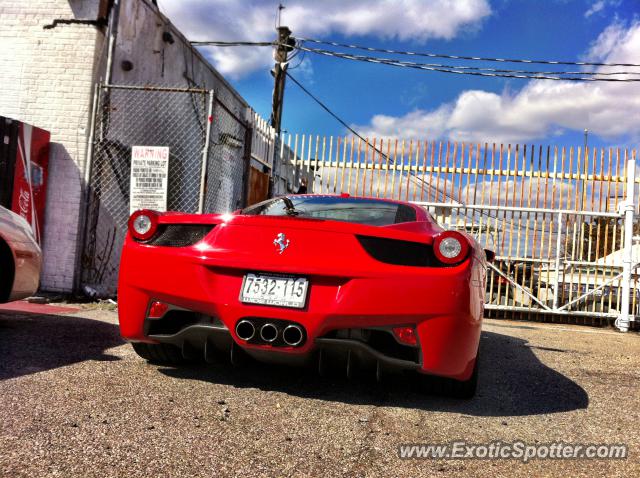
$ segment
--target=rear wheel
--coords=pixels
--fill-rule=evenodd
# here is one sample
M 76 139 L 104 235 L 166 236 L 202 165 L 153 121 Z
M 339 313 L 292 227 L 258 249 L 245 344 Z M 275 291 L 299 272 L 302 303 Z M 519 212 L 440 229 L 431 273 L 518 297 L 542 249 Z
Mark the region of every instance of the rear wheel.
M 0 269 L 2 272 L 0 275 L 0 303 L 6 302 L 9 299 L 13 285 L 15 269 L 12 253 L 8 245 L 0 237 Z
M 152 363 L 158 364 L 179 365 L 187 362 L 179 348 L 170 344 L 152 344 L 136 342 L 131 344 L 135 352 L 141 357 Z
M 444 377 L 430 376 L 422 376 L 423 386 L 425 392 L 431 394 L 461 399 L 470 399 L 474 397 L 477 388 L 479 361 L 477 355 L 472 373 L 468 380 L 462 381 Z

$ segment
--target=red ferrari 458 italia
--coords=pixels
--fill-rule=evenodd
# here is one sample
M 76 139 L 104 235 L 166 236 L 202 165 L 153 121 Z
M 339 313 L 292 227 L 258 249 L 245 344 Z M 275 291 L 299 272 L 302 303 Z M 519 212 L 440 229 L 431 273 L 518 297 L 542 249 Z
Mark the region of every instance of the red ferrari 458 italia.
M 471 397 L 475 392 L 478 370 L 477 361 L 485 291 L 487 254 L 491 256 L 468 234 L 442 230 L 422 207 L 408 203 L 381 199 L 318 195 L 291 195 L 268 200 L 232 214 L 198 215 L 141 210 L 132 214 L 122 256 L 119 280 L 119 317 L 121 332 L 141 357 L 153 362 L 178 363 L 200 353 L 209 361 L 221 352 L 230 354 L 232 362 L 246 354 L 262 361 L 315 364 L 322 371 L 340 364 L 350 376 L 354 369 L 370 369 L 378 375 L 393 370 L 414 371 L 425 382 L 436 383 L 441 392 L 461 397 Z

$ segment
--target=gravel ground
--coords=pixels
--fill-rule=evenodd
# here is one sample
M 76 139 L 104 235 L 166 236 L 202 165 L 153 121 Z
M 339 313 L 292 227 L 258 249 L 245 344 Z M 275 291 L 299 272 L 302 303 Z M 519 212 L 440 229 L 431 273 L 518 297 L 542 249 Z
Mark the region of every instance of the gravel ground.
M 148 365 L 119 339 L 116 314 L 113 310 L 85 310 L 69 315 L 32 315 L 17 312 L 0 314 L 0 476 L 126 477 L 149 476 L 492 476 L 639 476 L 640 340 L 637 333 L 620 334 L 611 330 L 487 320 L 483 332 L 480 386 L 475 400 L 460 401 L 421 395 L 407 380 L 378 385 L 364 378 L 348 381 L 337 378 L 320 379 L 311 371 L 263 366 L 236 367 L 226 364 L 177 368 Z M 537 460 L 525 464 L 512 460 L 400 460 L 396 452 L 400 443 L 445 443 L 462 439 L 470 443 L 521 440 L 525 442 L 627 443 L 630 457 L 625 460 Z

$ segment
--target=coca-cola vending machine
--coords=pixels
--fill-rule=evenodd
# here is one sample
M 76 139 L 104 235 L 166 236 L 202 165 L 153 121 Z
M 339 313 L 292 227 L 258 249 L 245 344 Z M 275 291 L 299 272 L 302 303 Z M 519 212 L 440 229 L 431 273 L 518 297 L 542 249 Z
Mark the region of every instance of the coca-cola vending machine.
M 0 116 L 0 205 L 24 217 L 31 226 L 37 241 L 41 244 L 43 236 L 49 154 L 50 132 L 25 123 Z

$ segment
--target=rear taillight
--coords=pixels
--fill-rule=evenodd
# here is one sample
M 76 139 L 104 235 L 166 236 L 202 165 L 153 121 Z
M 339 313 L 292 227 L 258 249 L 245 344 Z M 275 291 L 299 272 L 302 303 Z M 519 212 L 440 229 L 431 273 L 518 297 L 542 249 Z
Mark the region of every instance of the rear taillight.
M 169 309 L 168 304 L 159 301 L 155 301 L 150 304 L 148 314 L 148 318 L 157 319 L 162 318 L 166 313 Z
M 414 328 L 409 326 L 404 327 L 395 327 L 392 329 L 394 335 L 399 342 L 405 345 L 413 346 L 417 346 L 417 337 L 416 332 Z
M 467 256 L 469 252 L 469 242 L 463 235 L 455 231 L 445 231 L 435 236 L 433 244 L 433 250 L 435 255 L 439 261 L 445 264 L 452 265 L 462 262 Z
M 131 215 L 128 223 L 129 231 L 133 238 L 139 241 L 146 241 L 153 237 L 158 228 L 158 213 L 151 210 L 138 210 Z

